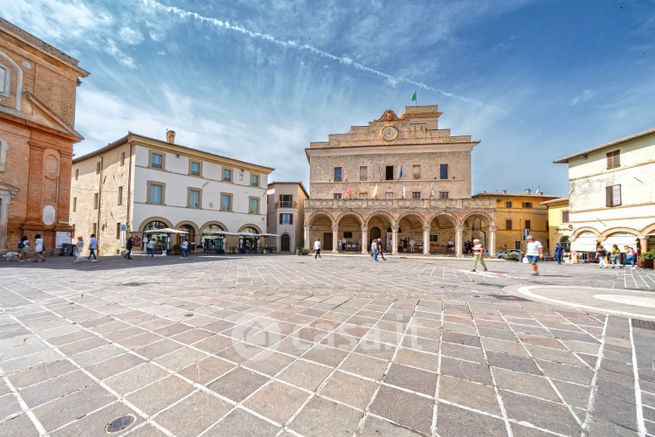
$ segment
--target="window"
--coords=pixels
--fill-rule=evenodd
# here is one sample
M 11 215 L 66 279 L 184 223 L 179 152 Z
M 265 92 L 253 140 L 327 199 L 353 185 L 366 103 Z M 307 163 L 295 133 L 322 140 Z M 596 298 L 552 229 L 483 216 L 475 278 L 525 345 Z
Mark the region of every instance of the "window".
M 334 179 L 332 179 L 336 182 L 342 181 L 342 167 L 335 167 L 334 170 Z
M 189 208 L 193 208 L 197 209 L 201 208 L 201 190 L 199 189 L 188 188 L 188 200 L 187 207 Z
M 287 194 L 280 194 L 279 197 L 279 207 L 284 208 L 292 208 L 294 207 L 293 202 L 293 195 Z
M 259 175 L 255 174 L 251 174 L 251 186 L 258 187 L 260 183 L 260 179 Z
M 505 229 L 507 230 L 511 230 L 512 228 L 512 220 L 510 219 L 506 219 L 505 222 Z
M 386 180 L 394 180 L 394 166 L 386 166 Z
M 8 70 L 4 67 L 0 65 L 0 95 L 3 95 L 8 96 L 10 93 L 10 74 Z
M 126 155 L 125 152 L 121 152 L 121 156 L 120 163 L 121 166 L 124 166 L 125 160 Z
M 567 210 L 563 211 L 562 210 L 562 214 L 561 219 L 562 223 L 568 223 L 569 221 L 569 211 Z
M 366 199 L 368 198 L 368 194 L 366 192 L 362 192 L 360 193 L 359 194 L 359 199 Z
M 96 174 L 100 174 L 101 168 L 101 161 L 98 161 L 96 164 Z
M 6 141 L 0 140 L 0 171 L 5 171 L 6 169 L 7 160 L 8 148 L 8 144 Z
M 232 182 L 232 177 L 233 173 L 232 169 L 227 168 L 223 168 L 223 181 L 226 182 Z
M 291 213 L 281 213 L 279 216 L 279 224 L 288 225 L 292 225 L 293 223 L 293 214 Z
M 607 170 L 612 169 L 620 167 L 620 150 L 615 150 L 617 151 L 613 151 L 606 154 L 607 158 Z
M 449 199 L 449 193 L 446 191 L 440 191 L 439 194 L 439 199 L 441 200 L 445 200 Z
M 232 194 L 226 193 L 221 193 L 220 202 L 220 210 L 223 211 L 232 211 Z
M 78 167 L 75 171 L 75 180 L 78 180 L 79 176 L 79 169 Z
M 117 203 L 119 206 L 122 205 L 123 193 L 123 186 L 119 186 L 118 189 L 118 203 Z
M 420 165 L 413 165 L 412 168 L 412 174 L 414 179 L 420 179 L 421 175 L 421 172 Z
M 368 178 L 368 167 L 366 166 L 360 166 L 360 181 L 366 181 Z
M 344 231 L 344 233 L 343 234 L 345 239 L 351 239 L 353 235 L 352 232 L 348 231 Z
M 606 206 L 610 207 L 621 206 L 621 185 L 612 185 L 606 187 Z
M 120 239 L 121 228 L 121 224 L 120 222 L 116 224 L 116 239 Z
M 385 199 L 393 199 L 393 192 L 385 192 Z
M 249 200 L 249 214 L 259 214 L 260 212 L 259 207 L 259 203 L 260 199 L 257 197 L 250 197 Z
M 525 229 L 526 229 L 530 230 L 531 228 L 531 220 L 525 220 Z
M 532 208 L 533 206 L 532 202 L 522 202 L 522 207 L 528 209 Z
M 440 164 L 440 179 L 448 179 L 448 164 Z
M 510 201 L 506 201 L 505 203 L 505 207 L 508 208 L 512 208 L 512 202 Z
M 98 193 L 94 193 L 94 209 L 98 209 L 99 201 L 99 195 Z
M 73 200 L 73 212 L 76 212 L 77 201 L 77 197 L 74 197 Z
M 158 183 L 148 182 L 147 190 L 147 203 L 155 205 L 164 205 L 164 184 Z
M 189 174 L 195 176 L 201 176 L 201 170 L 202 166 L 201 162 L 197 161 L 190 161 L 189 168 Z
M 164 167 L 164 155 L 160 153 L 152 152 L 151 150 L 150 155 L 150 167 L 152 168 L 159 169 L 163 169 Z
M 333 193 L 333 198 L 336 199 L 342 199 L 342 193 Z
M 417 199 L 415 200 L 421 199 L 421 193 L 419 192 L 412 192 L 412 199 Z

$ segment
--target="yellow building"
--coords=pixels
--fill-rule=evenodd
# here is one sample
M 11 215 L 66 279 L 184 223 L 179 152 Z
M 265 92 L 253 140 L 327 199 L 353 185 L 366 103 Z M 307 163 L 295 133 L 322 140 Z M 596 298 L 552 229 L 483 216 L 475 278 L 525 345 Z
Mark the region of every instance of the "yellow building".
M 495 251 L 511 249 L 519 249 L 525 251 L 525 242 L 524 235 L 526 230 L 544 245 L 544 249 L 550 252 L 548 210 L 547 206 L 543 205 L 544 201 L 553 200 L 557 196 L 551 196 L 540 193 L 532 193 L 530 189 L 526 189 L 523 193 L 511 194 L 504 190 L 500 192 L 485 192 L 474 195 L 474 199 L 496 199 L 496 222 L 497 226 Z
M 548 208 L 549 246 L 554 250 L 556 244 L 559 242 L 563 244 L 566 251 L 570 249 L 569 239 L 573 231 L 573 227 L 570 223 L 569 216 L 569 202 L 568 197 L 562 197 L 542 202 L 542 204 Z

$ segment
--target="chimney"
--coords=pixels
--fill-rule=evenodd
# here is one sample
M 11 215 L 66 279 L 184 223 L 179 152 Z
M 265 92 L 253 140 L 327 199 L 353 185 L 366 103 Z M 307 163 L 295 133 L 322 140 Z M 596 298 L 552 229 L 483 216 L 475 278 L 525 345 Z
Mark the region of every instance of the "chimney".
M 507 190 L 505 189 L 503 189 L 502 192 L 503 194 L 507 194 Z
M 173 144 L 175 143 L 175 131 L 171 130 L 166 130 L 166 139 L 168 143 Z
M 525 191 L 525 194 L 531 194 L 531 189 L 529 188 L 527 188 L 523 191 Z

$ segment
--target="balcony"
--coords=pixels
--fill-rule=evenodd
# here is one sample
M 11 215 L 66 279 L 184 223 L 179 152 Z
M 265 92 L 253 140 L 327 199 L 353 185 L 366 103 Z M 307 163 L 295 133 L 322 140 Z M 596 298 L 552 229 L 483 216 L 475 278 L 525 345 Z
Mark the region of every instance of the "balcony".
M 438 199 L 309 199 L 305 200 L 305 208 L 324 209 L 427 209 L 445 209 L 483 208 L 495 209 L 495 199 L 490 199 L 478 198 L 476 199 L 448 199 L 444 200 Z
M 278 201 L 274 204 L 276 209 L 281 208 L 290 208 L 297 209 L 297 202 L 295 201 Z

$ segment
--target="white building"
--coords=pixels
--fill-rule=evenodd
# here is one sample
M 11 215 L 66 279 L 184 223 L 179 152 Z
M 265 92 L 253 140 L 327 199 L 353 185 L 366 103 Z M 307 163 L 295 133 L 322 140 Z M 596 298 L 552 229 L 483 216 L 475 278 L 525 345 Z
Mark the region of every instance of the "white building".
M 301 182 L 273 182 L 268 185 L 268 221 L 268 233 L 279 235 L 277 239 L 277 251 L 282 252 L 294 252 L 296 248 L 303 247 L 303 233 L 304 211 L 305 201 L 309 196 Z
M 184 146 L 175 143 L 175 133 L 167 130 L 167 142 L 132 133 L 89 154 L 73 160 L 71 200 L 71 224 L 75 226 L 76 234 L 87 239 L 92 232 L 98 236 L 99 252 L 105 255 L 117 254 L 124 246 L 127 236 L 131 235 L 143 241 L 145 231 L 163 228 L 174 228 L 186 231 L 192 249 L 209 251 L 251 249 L 261 248 L 265 241 L 245 234 L 261 234 L 266 232 L 266 202 L 267 178 L 273 168 L 249 163 Z M 179 237 L 170 237 L 163 233 L 153 235 L 160 249 L 178 244 Z
M 624 244 L 645 251 L 655 246 L 655 128 L 559 159 L 554 163 L 566 163 L 569 167 L 569 222 L 573 227 L 571 250 L 582 252 L 594 252 L 598 240 L 606 247 L 616 244 L 623 250 Z

